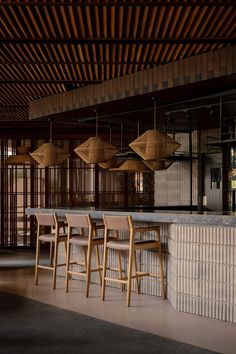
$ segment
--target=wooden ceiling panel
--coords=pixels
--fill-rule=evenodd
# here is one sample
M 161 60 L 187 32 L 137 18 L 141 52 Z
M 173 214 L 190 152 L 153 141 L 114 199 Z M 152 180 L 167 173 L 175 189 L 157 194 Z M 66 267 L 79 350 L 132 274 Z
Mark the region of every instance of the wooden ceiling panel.
M 1 108 L 4 107 L 4 119 L 6 119 L 9 105 L 16 107 L 22 103 L 26 105 L 33 99 L 61 93 L 85 85 L 92 84 L 156 66 L 213 50 L 232 44 L 236 37 L 236 2 L 231 0 L 102 0 L 73 1 L 69 0 L 0 0 L 1 49 L 0 56 L 1 71 L 0 76 L 1 91 L 5 94 L 0 96 Z M 19 106 L 19 114 L 13 115 L 9 113 L 9 120 L 28 119 Z M 19 101 L 18 95 L 22 95 Z

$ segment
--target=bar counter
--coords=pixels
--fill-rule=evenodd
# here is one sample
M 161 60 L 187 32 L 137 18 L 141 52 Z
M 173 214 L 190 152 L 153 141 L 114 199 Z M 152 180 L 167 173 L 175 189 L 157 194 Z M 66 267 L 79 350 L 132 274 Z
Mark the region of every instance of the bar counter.
M 137 224 L 146 224 L 155 223 L 160 225 L 162 243 L 164 251 L 164 263 L 167 281 L 167 296 L 168 300 L 176 310 L 229 322 L 236 323 L 236 216 L 232 214 L 224 214 L 208 212 L 166 211 L 117 210 L 96 210 L 92 208 L 80 209 L 57 208 L 53 209 L 46 209 L 26 208 L 26 215 L 34 215 L 36 211 L 47 212 L 56 212 L 59 217 L 63 217 L 67 213 L 89 213 L 93 219 L 101 219 L 103 214 L 118 215 L 131 215 Z M 160 296 L 159 282 L 148 278 L 142 281 L 142 292 L 151 295 Z M 155 252 L 145 251 L 141 261 L 143 270 L 157 266 Z
M 126 215 L 128 214 L 132 216 L 133 220 L 143 222 L 173 223 L 186 224 L 216 225 L 236 226 L 236 213 L 218 213 L 212 212 L 178 211 L 168 211 L 152 210 L 154 211 L 140 209 L 140 210 L 131 209 L 124 211 L 120 211 L 123 209 L 106 209 L 100 210 L 96 209 L 92 208 L 52 208 L 54 209 L 46 208 L 26 208 L 26 215 L 34 215 L 36 211 L 45 212 L 56 212 L 58 216 L 64 217 L 68 213 L 80 213 L 84 214 L 89 213 L 92 218 L 101 219 L 103 214 L 114 215 Z

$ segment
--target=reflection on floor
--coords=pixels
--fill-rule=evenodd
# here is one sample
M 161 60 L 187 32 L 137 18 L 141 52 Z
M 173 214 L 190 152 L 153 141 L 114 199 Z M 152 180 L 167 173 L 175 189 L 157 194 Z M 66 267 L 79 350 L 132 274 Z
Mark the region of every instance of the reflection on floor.
M 70 292 L 65 294 L 65 279 L 62 277 L 58 277 L 57 289 L 53 291 L 51 273 L 41 270 L 38 287 L 34 285 L 34 252 L 29 250 L 23 251 L 0 251 L 0 290 L 28 297 L 43 302 L 98 318 L 125 326 L 145 331 L 169 338 L 177 340 L 204 348 L 223 353 L 235 353 L 236 343 L 236 325 L 208 319 L 175 311 L 168 302 L 152 296 L 132 294 L 132 306 L 127 309 L 126 302 L 126 293 L 117 289 L 107 288 L 106 301 L 102 302 L 100 299 L 100 287 L 97 285 L 91 285 L 91 294 L 89 298 L 85 298 L 85 283 L 81 281 L 70 281 Z

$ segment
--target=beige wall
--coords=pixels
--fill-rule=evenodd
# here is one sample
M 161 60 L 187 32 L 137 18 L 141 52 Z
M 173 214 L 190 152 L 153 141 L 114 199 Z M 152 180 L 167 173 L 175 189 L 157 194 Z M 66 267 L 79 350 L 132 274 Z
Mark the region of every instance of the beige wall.
M 155 171 L 155 189 L 154 202 L 155 206 L 173 206 L 190 205 L 190 161 L 178 161 L 173 163 L 167 170 L 159 171 Z M 193 160 L 192 166 L 193 170 L 192 177 L 192 191 L 193 205 L 197 205 L 197 185 L 198 179 L 197 164 L 197 160 Z M 177 152 L 185 154 L 188 154 L 189 148 L 188 144 L 189 134 L 175 134 L 175 140 L 181 143 L 181 146 Z M 197 132 L 192 132 L 193 148 L 193 153 L 197 151 Z

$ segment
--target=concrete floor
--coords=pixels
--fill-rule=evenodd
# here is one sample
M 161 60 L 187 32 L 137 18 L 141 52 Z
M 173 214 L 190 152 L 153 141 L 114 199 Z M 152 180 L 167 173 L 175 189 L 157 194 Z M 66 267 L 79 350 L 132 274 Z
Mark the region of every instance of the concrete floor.
M 107 288 L 106 297 L 106 301 L 102 302 L 100 299 L 100 286 L 91 284 L 90 298 L 85 298 L 85 282 L 72 280 L 70 283 L 69 293 L 65 293 L 65 280 L 62 276 L 57 278 L 57 290 L 52 290 L 52 273 L 42 270 L 40 274 L 38 287 L 34 285 L 34 252 L 27 250 L 25 251 L 0 251 L 0 290 L 20 295 L 46 303 L 101 319 L 144 331 L 204 348 L 223 353 L 233 354 L 236 353 L 236 325 L 192 315 L 176 311 L 172 308 L 168 301 L 153 296 L 132 294 L 132 306 L 127 309 L 126 302 L 126 293 L 114 288 Z

